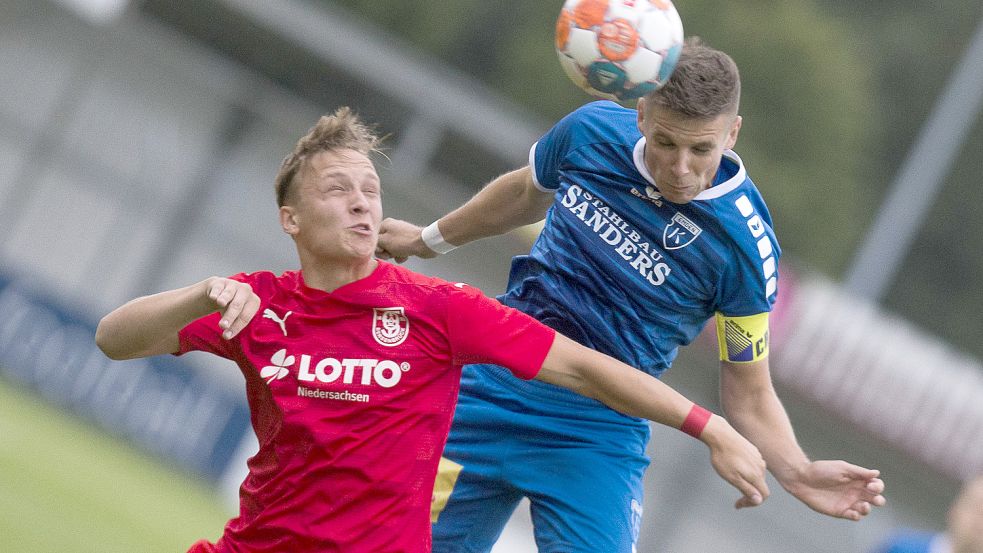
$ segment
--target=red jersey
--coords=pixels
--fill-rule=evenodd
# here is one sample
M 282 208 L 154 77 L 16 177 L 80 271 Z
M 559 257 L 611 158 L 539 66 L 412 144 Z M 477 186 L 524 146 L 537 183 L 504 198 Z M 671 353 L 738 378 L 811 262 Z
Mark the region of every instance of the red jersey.
M 516 377 L 534 378 L 552 344 L 554 332 L 528 316 L 487 297 L 475 288 L 428 277 L 382 261 L 371 275 L 329 293 L 305 286 L 301 272 L 239 274 L 231 278 L 250 284 L 262 303 L 255 317 L 237 337 L 225 341 L 218 326 L 218 312 L 195 321 L 180 331 L 180 354 L 193 350 L 208 351 L 236 362 L 245 377 L 252 424 L 259 441 L 259 452 L 248 461 L 249 472 L 240 489 L 240 515 L 229 522 L 215 549 L 220 552 L 272 552 L 417 553 L 430 551 L 430 505 L 434 480 L 456 403 L 462 364 L 482 362 L 510 367 Z

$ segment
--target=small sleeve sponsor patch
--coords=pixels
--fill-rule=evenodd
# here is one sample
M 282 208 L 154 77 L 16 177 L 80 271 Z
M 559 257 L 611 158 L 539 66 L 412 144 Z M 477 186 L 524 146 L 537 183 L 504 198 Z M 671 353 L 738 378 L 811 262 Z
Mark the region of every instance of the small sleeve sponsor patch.
M 769 350 L 769 323 L 768 312 L 748 316 L 732 317 L 717 313 L 716 318 L 717 335 L 721 360 L 737 363 L 758 361 L 767 357 Z

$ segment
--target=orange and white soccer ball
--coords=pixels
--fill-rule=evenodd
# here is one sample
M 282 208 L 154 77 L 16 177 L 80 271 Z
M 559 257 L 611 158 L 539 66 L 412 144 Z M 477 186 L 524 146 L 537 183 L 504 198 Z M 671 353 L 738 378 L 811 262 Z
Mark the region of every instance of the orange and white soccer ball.
M 671 0 L 566 0 L 556 24 L 556 47 L 561 64 L 569 77 L 591 95 L 623 102 L 634 100 L 659 87 L 667 81 L 675 68 L 684 39 L 682 22 Z

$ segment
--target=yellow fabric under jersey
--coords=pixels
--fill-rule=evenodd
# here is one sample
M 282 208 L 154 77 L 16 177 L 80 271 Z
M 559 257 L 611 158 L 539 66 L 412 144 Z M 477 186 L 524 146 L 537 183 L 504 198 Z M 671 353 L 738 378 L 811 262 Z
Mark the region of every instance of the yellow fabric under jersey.
M 448 500 L 453 490 L 463 466 L 442 456 L 439 461 L 438 472 L 435 483 L 431 507 L 431 523 L 436 523 Z
M 749 316 L 732 317 L 717 313 L 716 318 L 717 335 L 721 360 L 736 363 L 754 362 L 766 358 L 769 351 L 769 320 L 768 313 L 761 313 Z

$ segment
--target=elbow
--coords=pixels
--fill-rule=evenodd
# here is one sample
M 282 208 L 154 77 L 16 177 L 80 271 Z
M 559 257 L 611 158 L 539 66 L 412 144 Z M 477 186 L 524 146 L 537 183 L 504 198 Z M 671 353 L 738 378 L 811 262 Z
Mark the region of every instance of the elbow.
M 98 324 L 95 335 L 95 342 L 98 348 L 110 359 L 119 361 L 133 358 L 121 346 L 116 339 L 115 333 L 111 329 L 105 317 Z

